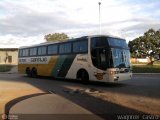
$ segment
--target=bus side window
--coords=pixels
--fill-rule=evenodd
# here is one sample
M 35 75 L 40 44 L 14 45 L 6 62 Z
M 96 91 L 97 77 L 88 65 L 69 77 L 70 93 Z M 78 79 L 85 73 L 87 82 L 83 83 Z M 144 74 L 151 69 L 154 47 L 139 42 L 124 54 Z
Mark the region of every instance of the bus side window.
M 49 45 L 48 48 L 48 52 L 46 53 L 51 54 L 57 54 L 58 52 L 58 45 L 56 44 L 54 45 Z
M 22 57 L 22 53 L 23 53 L 22 49 L 20 50 L 19 51 L 19 57 Z
M 23 57 L 29 56 L 29 49 L 23 49 L 21 54 L 22 54 Z
M 87 52 L 88 48 L 88 46 L 87 41 L 77 41 L 79 42 L 74 42 L 73 45 L 73 53 L 76 53 Z
M 80 51 L 81 52 L 87 52 L 88 48 L 88 46 L 87 41 L 81 41 L 80 44 L 80 49 L 79 47 Z
M 65 49 L 65 48 L 64 44 L 60 44 L 59 47 L 59 53 L 62 54 L 64 53 Z
M 65 46 L 64 50 L 65 48 L 65 51 L 63 52 L 67 53 L 71 53 L 71 43 L 66 43 L 64 44 Z
M 34 56 L 37 55 L 37 48 L 30 48 L 30 56 Z
M 62 43 L 64 44 L 60 44 L 59 49 L 59 53 L 62 54 L 67 54 L 71 53 L 71 43 Z
M 45 46 L 41 46 L 43 47 L 38 47 L 38 55 L 46 55 L 46 51 L 47 47 Z
M 79 52 L 79 48 L 78 45 L 79 47 L 79 42 L 74 42 L 73 45 L 73 53 L 78 53 Z

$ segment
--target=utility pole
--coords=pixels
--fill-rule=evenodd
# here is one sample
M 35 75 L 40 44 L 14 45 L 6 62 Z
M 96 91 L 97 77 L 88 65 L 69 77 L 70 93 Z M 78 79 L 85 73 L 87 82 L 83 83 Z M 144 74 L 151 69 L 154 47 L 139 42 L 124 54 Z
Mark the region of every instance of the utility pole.
M 101 2 L 98 2 L 99 6 L 99 34 L 101 34 L 101 18 L 100 20 L 101 16 L 101 10 L 100 12 L 101 9 L 100 8 Z

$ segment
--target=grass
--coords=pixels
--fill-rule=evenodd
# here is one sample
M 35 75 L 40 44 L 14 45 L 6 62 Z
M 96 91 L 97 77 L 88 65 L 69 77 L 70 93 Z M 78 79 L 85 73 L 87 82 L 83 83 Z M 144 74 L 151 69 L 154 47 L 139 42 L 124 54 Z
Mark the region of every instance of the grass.
M 147 65 L 149 63 L 141 62 L 132 62 L 133 65 Z M 156 61 L 155 60 L 154 65 L 160 65 L 160 61 Z
M 132 67 L 133 73 L 160 73 L 160 65 L 133 65 Z
M 135 73 L 160 73 L 160 64 L 156 65 L 158 64 L 153 65 L 139 64 L 133 64 L 132 69 L 134 74 Z M 0 65 L 0 72 L 9 72 L 13 67 L 13 65 Z
M 12 69 L 13 65 L 0 65 L 0 72 L 8 72 Z

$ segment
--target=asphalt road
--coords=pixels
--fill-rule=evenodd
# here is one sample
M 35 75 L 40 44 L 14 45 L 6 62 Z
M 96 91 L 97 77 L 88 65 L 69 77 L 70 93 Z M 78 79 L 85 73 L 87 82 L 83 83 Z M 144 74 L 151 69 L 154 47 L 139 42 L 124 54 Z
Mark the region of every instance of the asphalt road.
M 145 119 L 145 115 L 152 114 L 152 118 L 156 119 L 160 119 L 160 117 L 155 116 L 160 114 L 160 74 L 135 74 L 131 80 L 119 82 L 114 84 L 113 83 L 109 83 L 91 82 L 87 85 L 82 84 L 78 81 L 74 80 L 55 80 L 52 78 L 46 78 L 42 77 L 38 78 L 29 78 L 23 75 L 15 74 L 0 74 L 0 88 L 2 92 L 3 90 L 1 84 L 3 81 L 3 84 L 8 84 L 5 89 L 15 90 L 20 88 L 25 89 L 23 88 L 29 89 L 35 88 L 43 92 L 35 94 L 36 93 L 21 97 L 13 100 L 11 98 L 10 102 L 6 103 L 5 108 L 4 108 L 6 112 L 14 114 L 44 114 L 60 114 L 66 114 L 65 108 L 64 106 L 60 106 L 65 112 L 61 113 L 60 109 L 58 113 L 52 109 L 56 102 L 53 100 L 57 99 L 59 101 L 59 99 L 64 99 L 64 101 L 67 101 L 66 104 L 74 104 L 73 107 L 66 108 L 68 110 L 73 108 L 73 112 L 76 107 L 81 110 L 78 113 L 74 112 L 76 114 L 80 114 L 83 110 L 82 114 L 86 114 L 90 113 L 98 116 L 105 119 L 111 119 L 118 115 L 137 115 L 137 116 Z M 72 112 L 72 110 L 70 110 L 70 115 Z M 58 109 L 59 106 L 54 108 Z M 13 84 L 9 84 L 7 83 L 15 83 Z

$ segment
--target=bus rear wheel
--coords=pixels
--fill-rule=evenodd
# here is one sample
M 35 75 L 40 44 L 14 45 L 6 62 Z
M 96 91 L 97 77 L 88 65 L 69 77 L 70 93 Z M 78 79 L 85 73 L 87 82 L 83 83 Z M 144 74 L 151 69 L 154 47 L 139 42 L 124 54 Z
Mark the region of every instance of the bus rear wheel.
M 26 68 L 26 73 L 28 77 L 31 77 L 31 72 L 30 68 Z
M 36 78 L 37 76 L 37 72 L 36 68 L 33 68 L 31 71 L 31 77 Z

